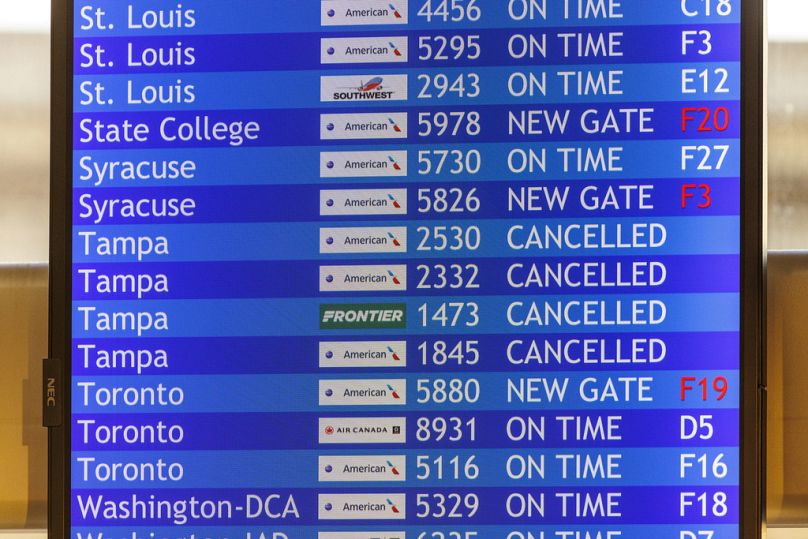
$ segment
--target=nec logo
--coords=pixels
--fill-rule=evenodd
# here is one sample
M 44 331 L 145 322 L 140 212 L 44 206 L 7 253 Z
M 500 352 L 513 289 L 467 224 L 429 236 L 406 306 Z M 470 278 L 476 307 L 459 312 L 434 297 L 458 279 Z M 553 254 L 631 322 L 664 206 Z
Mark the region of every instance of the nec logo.
M 48 408 L 52 408 L 56 407 L 57 403 L 56 379 L 52 377 L 47 378 L 46 395 L 46 405 Z
M 43 366 L 42 389 L 42 422 L 44 427 L 56 427 L 62 425 L 62 413 L 63 405 L 61 397 L 61 362 L 57 359 L 43 359 Z

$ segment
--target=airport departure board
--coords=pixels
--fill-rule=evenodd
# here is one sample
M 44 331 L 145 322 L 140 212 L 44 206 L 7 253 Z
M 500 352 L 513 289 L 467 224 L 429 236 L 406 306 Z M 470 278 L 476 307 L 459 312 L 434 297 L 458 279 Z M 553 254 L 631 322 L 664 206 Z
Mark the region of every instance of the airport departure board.
M 739 0 L 76 0 L 71 7 L 68 249 L 69 353 L 65 511 L 72 539 L 739 539 L 742 513 L 742 120 L 742 6 Z

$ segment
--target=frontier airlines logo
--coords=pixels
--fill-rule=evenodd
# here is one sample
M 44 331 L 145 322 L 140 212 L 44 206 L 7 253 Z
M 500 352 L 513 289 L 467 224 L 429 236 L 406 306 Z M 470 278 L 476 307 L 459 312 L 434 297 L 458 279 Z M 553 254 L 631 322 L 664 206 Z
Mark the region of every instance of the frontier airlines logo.
M 392 303 L 390 304 L 325 304 L 320 306 L 320 329 L 401 329 L 406 328 L 406 303 Z

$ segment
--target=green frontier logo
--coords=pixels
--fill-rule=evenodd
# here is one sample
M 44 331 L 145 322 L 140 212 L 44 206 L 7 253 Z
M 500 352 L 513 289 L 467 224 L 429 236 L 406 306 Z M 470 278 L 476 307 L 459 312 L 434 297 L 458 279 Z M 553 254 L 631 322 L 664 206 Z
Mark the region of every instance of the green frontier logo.
M 325 304 L 320 306 L 320 329 L 354 329 L 358 328 L 385 329 L 406 328 L 406 304 L 399 303 L 391 304 Z

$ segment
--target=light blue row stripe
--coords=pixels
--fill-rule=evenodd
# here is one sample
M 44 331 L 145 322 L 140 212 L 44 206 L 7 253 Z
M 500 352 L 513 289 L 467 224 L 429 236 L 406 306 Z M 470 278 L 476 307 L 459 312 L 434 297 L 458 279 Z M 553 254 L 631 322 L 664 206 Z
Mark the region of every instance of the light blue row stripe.
M 551 450 L 488 449 L 443 451 L 427 450 L 274 451 L 180 451 L 164 452 L 142 451 L 74 452 L 71 461 L 73 488 L 121 489 L 128 488 L 328 488 L 353 487 L 381 488 L 412 487 L 489 487 L 562 486 L 566 487 L 613 486 L 738 485 L 738 448 L 722 448 L 642 448 Z M 399 477 L 406 477 L 406 481 L 363 482 L 319 482 L 317 473 L 322 469 L 317 458 L 332 455 L 393 455 L 406 457 L 406 468 L 400 471 Z M 113 463 L 144 464 L 149 472 L 161 459 L 165 468 L 175 463 L 181 464 L 183 472 L 181 481 L 149 480 L 149 476 L 127 479 L 119 469 L 117 479 L 108 479 L 107 470 Z M 434 460 L 442 456 L 445 463 L 456 457 L 478 467 L 479 475 L 474 479 L 445 477 L 435 478 Z M 419 456 L 432 467 L 430 477 L 423 479 L 424 469 L 417 466 Z M 576 471 L 576 465 L 601 466 L 585 475 Z M 543 478 L 535 468 L 528 472 L 528 465 L 538 465 L 544 473 Z M 697 459 L 702 457 L 707 464 L 706 475 Z
M 74 80 L 74 110 L 78 112 L 109 111 L 254 109 L 380 106 L 400 107 L 405 106 L 516 104 L 629 102 L 637 106 L 642 102 L 739 99 L 740 62 L 698 64 L 631 64 L 623 66 L 578 66 L 506 67 L 407 69 L 359 70 L 355 72 L 312 71 L 294 72 L 244 72 L 227 74 L 227 84 L 222 84 L 222 73 L 78 76 Z M 347 92 L 374 77 L 395 74 L 408 74 L 408 100 L 330 102 L 321 104 L 320 76 L 339 75 L 345 81 L 343 86 Z M 449 85 L 460 79 L 465 94 L 447 93 L 441 98 L 439 90 L 421 77 L 428 75 L 432 81 L 437 74 L 448 76 Z M 530 75 L 542 82 L 546 73 L 546 97 L 537 89 L 527 92 Z M 705 70 L 714 78 L 710 92 L 704 92 L 703 82 L 697 75 Z M 578 95 L 578 75 L 558 75 L 577 71 L 584 73 L 582 80 L 583 95 Z M 690 81 L 687 86 L 693 93 L 683 93 L 683 81 L 686 77 Z M 478 75 L 479 91 L 472 84 L 471 73 Z M 154 101 L 154 95 L 161 95 L 166 102 Z M 613 78 L 618 83 L 610 84 L 610 71 Z M 612 88 L 620 93 L 608 93 Z M 516 98 L 513 93 L 525 95 Z
M 75 151 L 73 161 L 73 184 L 78 187 L 107 186 L 111 187 L 221 185 L 308 184 L 338 185 L 348 183 L 386 183 L 390 185 L 429 181 L 459 181 L 466 179 L 477 181 L 533 181 L 559 179 L 593 181 L 609 179 L 665 178 L 702 179 L 739 176 L 741 145 L 739 139 L 717 139 L 709 141 L 654 140 L 650 141 L 581 142 L 536 144 L 504 143 L 413 146 L 407 149 L 408 177 L 383 176 L 326 178 L 320 176 L 321 152 L 340 151 L 382 151 L 382 159 L 393 150 L 404 149 L 394 144 L 357 147 L 329 147 L 169 149 Z M 609 148 L 618 148 L 620 170 L 605 170 L 601 168 L 577 168 L 575 153 L 565 163 L 564 154 L 569 148 L 585 157 L 588 151 L 596 158 L 601 154 L 608 159 Z M 158 171 L 171 160 L 180 164 L 189 160 L 195 169 L 190 179 L 153 179 L 152 163 L 156 163 Z M 515 170 L 519 170 L 520 156 L 535 163 L 529 152 L 545 161 L 545 170 L 536 165 L 514 173 L 509 167 L 509 154 L 514 153 Z M 142 179 L 121 179 L 122 172 L 128 167 L 141 165 L 143 170 L 136 171 Z M 450 173 L 456 159 L 468 163 L 474 172 Z M 683 146 L 707 146 L 709 148 L 689 151 L 691 157 L 683 167 Z M 469 153 L 473 150 L 479 152 L 479 162 Z M 463 154 L 448 153 L 441 155 L 439 151 L 463 151 Z M 716 146 L 727 146 L 726 156 L 721 149 Z M 719 157 L 723 157 L 722 167 L 717 167 Z M 443 168 L 438 171 L 439 162 L 444 159 Z
M 197 375 L 178 378 L 142 376 L 105 377 L 101 380 L 82 377 L 73 377 L 72 410 L 78 414 L 94 413 L 103 414 L 258 412 L 320 412 L 324 413 L 359 412 L 513 410 L 582 410 L 586 411 L 644 409 L 689 409 L 696 403 L 707 402 L 712 408 L 737 408 L 739 401 L 739 376 L 737 372 L 633 372 L 616 375 L 606 373 L 572 374 L 553 376 L 530 375 L 525 373 L 481 373 L 477 375 L 398 375 L 394 373 L 373 376 L 329 375 Z M 406 404 L 396 405 L 392 398 L 386 399 L 389 405 L 339 406 L 327 404 L 342 397 L 337 390 L 332 397 L 320 397 L 320 383 L 338 383 L 343 380 L 371 380 L 368 387 L 385 388 L 373 379 L 395 379 L 389 392 L 396 391 Z M 418 388 L 423 384 L 432 394 L 437 378 L 447 383 L 451 380 L 473 381 L 467 390 L 476 400 L 458 402 L 418 402 L 428 398 Z M 702 395 L 698 380 L 706 380 L 709 390 L 705 401 L 700 400 Z M 719 400 L 720 393 L 712 388 L 713 383 L 723 383 L 727 393 Z M 144 404 L 126 405 L 127 398 L 131 402 Z M 362 398 L 354 398 L 352 402 L 362 402 Z
M 478 249 L 438 250 L 427 241 L 418 249 L 428 234 L 422 227 L 447 226 L 445 221 L 426 221 L 415 224 L 405 221 L 388 220 L 353 222 L 162 225 L 114 225 L 95 227 L 76 226 L 73 230 L 73 259 L 74 263 L 143 261 L 166 262 L 176 261 L 259 260 L 392 260 L 406 258 L 430 259 L 435 258 L 569 256 L 738 254 L 740 218 L 732 216 L 710 217 L 672 217 L 655 219 L 650 217 L 644 220 L 635 218 L 453 221 L 450 226 L 479 227 L 479 245 Z M 325 255 L 319 252 L 320 227 L 365 227 L 369 226 L 406 226 L 408 230 L 408 252 L 397 254 L 370 253 Z M 553 240 L 545 237 L 545 224 L 556 236 L 561 229 L 561 247 Z M 642 243 L 632 248 L 635 233 Z M 164 242 L 168 253 L 157 249 Z M 592 235 L 584 244 L 584 233 Z M 568 241 L 563 239 L 569 229 Z M 113 238 L 128 238 L 121 242 Z
M 73 338 L 133 337 L 256 336 L 297 335 L 342 337 L 348 335 L 378 336 L 403 333 L 404 329 L 319 329 L 319 309 L 322 304 L 406 304 L 407 331 L 411 334 L 473 334 L 520 333 L 531 334 L 580 332 L 587 329 L 593 332 L 655 331 L 662 332 L 735 331 L 739 328 L 740 294 L 722 294 L 686 294 L 643 296 L 622 295 L 588 297 L 586 306 L 579 302 L 571 312 L 571 323 L 563 319 L 561 325 L 545 317 L 543 304 L 565 307 L 569 302 L 582 301 L 576 296 L 550 296 L 534 302 L 541 312 L 541 322 L 530 322 L 532 303 L 521 296 L 508 296 L 452 298 L 452 302 L 476 304 L 479 321 L 474 325 L 473 307 L 462 308 L 455 327 L 443 326 L 438 322 L 428 321 L 428 327 L 422 327 L 420 308 L 425 304 L 428 317 L 436 313 L 443 303 L 440 299 L 415 297 L 384 297 L 345 301 L 322 299 L 292 299 L 206 300 L 73 302 Z M 645 309 L 661 319 L 647 324 L 648 315 L 639 315 L 637 323 L 616 324 L 618 316 L 624 321 L 632 314 L 632 309 Z M 594 309 L 586 325 L 582 322 L 584 309 Z M 167 330 L 159 324 L 161 312 L 167 321 Z M 528 325 L 512 326 L 508 319 L 509 308 L 512 321 Z M 115 328 L 112 319 L 121 319 Z M 132 313 L 121 316 L 112 313 Z M 650 301 L 664 303 L 651 305 Z
M 686 25 L 701 24 L 738 23 L 740 19 L 740 8 L 737 1 L 730 2 L 731 11 L 722 16 L 714 11 L 708 16 L 703 4 L 695 0 L 688 0 L 684 5 L 692 16 L 688 16 L 680 3 L 667 0 L 624 0 L 616 4 L 615 12 L 622 18 L 589 17 L 585 19 L 566 17 L 561 2 L 554 0 L 538 2 L 547 6 L 547 18 L 516 20 L 511 16 L 501 0 L 479 0 L 475 3 L 481 10 L 477 21 L 466 18 L 461 22 L 442 21 L 440 16 L 428 21 L 426 17 L 416 15 L 423 4 L 423 0 L 409 0 L 409 24 L 376 26 L 321 26 L 320 2 L 316 0 L 274 0 L 270 2 L 259 0 L 239 0 L 235 9 L 233 3 L 214 0 L 199 0 L 184 3 L 187 8 L 195 8 L 195 23 L 192 27 L 149 30 L 129 27 L 128 4 L 107 0 L 95 1 L 81 0 L 74 3 L 75 33 L 76 37 L 127 35 L 178 35 L 240 33 L 335 32 L 371 30 L 419 29 L 423 30 L 508 27 L 519 28 L 557 26 L 614 26 L 672 24 Z M 167 11 L 176 6 L 157 0 L 139 0 L 131 18 L 135 23 L 142 19 L 142 10 L 163 8 Z M 87 6 L 102 7 L 106 14 L 101 19 L 105 27 L 111 23 L 113 28 L 100 29 L 89 21 L 94 20 L 95 10 L 86 10 Z M 516 2 L 516 8 L 520 8 L 524 3 Z M 520 11 L 514 8 L 514 13 L 518 15 Z M 87 13 L 82 18 L 82 10 Z

